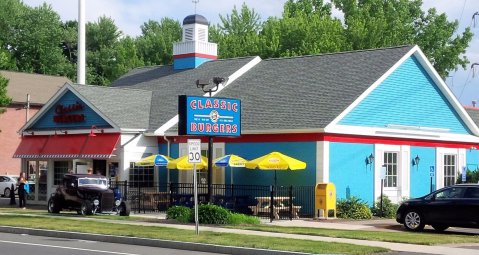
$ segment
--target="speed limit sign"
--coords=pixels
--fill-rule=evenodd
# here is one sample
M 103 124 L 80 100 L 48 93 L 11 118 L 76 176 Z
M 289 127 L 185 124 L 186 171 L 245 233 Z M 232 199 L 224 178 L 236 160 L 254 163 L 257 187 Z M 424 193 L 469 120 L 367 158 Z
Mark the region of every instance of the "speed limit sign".
M 188 146 L 188 163 L 201 163 L 201 140 L 199 139 L 189 139 L 187 140 Z

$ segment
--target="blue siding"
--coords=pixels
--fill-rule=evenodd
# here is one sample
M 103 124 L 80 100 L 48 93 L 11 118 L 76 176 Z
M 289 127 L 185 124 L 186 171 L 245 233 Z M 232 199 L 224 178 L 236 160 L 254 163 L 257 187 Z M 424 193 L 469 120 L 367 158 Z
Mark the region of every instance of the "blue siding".
M 204 63 L 205 62 L 213 60 L 208 58 L 194 57 L 187 57 L 189 58 L 185 58 L 175 59 L 173 65 L 175 70 L 190 69 L 192 69 L 197 67 Z
M 411 157 L 410 162 L 411 166 L 410 171 L 410 197 L 413 198 L 420 197 L 430 193 L 431 178 L 430 177 L 430 166 L 434 166 L 436 171 L 436 149 L 429 147 L 416 147 L 410 146 L 411 153 Z M 417 156 L 419 156 L 420 162 L 418 166 L 412 166 L 412 160 Z M 436 181 L 435 177 L 432 178 L 433 186 L 433 190 L 435 190 Z
M 392 124 L 427 127 L 442 128 L 447 128 L 453 133 L 466 134 L 471 133 L 452 107 L 447 101 L 424 69 L 420 65 L 415 57 L 411 57 L 406 61 L 388 77 L 346 116 L 338 123 L 348 125 L 374 127 L 385 127 L 386 124 Z
M 372 206 L 374 199 L 374 166 L 370 165 L 366 166 L 365 159 L 372 153 L 374 153 L 374 145 L 370 144 L 344 143 L 334 142 L 330 142 L 330 182 L 335 183 L 337 194 L 337 199 L 344 199 L 351 196 L 358 197 Z
M 249 160 L 262 156 L 273 151 L 277 151 L 307 163 L 307 168 L 304 170 L 289 171 L 277 170 L 277 185 L 290 185 L 303 186 L 301 185 L 311 186 L 315 185 L 316 175 L 316 142 L 269 142 L 267 143 L 227 143 L 225 146 L 225 154 L 237 154 Z M 274 171 L 268 170 L 254 170 L 243 168 L 234 168 L 234 184 L 255 185 L 270 185 L 274 183 Z M 229 167 L 225 172 L 225 183 L 229 184 L 230 180 Z
M 466 150 L 466 160 L 467 168 L 469 171 L 473 171 L 478 169 L 479 163 L 479 151 L 474 149 L 470 150 Z
M 89 128 L 93 125 L 96 125 L 98 127 L 112 127 L 108 123 L 70 91 L 68 91 L 55 103 L 51 105 L 51 108 L 47 110 L 43 116 L 35 122 L 31 129 L 43 130 L 46 129 L 81 129 Z M 85 115 L 85 121 L 81 122 L 61 123 L 56 123 L 53 121 L 57 105 L 61 104 L 65 106 L 71 105 L 76 103 L 78 102 L 83 105 L 83 110 L 79 110 L 69 113 L 72 114 L 81 114 Z

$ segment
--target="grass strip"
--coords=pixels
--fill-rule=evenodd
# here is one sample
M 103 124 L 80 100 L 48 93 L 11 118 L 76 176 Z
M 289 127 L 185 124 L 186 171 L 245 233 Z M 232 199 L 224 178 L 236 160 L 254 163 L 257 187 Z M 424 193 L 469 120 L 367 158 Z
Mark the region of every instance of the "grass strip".
M 244 235 L 238 234 L 211 232 L 203 231 L 198 237 L 193 230 L 183 230 L 165 227 L 147 226 L 149 227 L 123 224 L 115 224 L 88 220 L 87 218 L 71 219 L 51 218 L 16 215 L 0 215 L 1 224 L 7 226 L 25 227 L 43 229 L 68 231 L 135 237 L 202 243 L 243 247 L 280 250 L 310 253 L 351 254 L 371 254 L 385 252 L 389 250 L 379 247 L 373 247 L 341 243 L 316 241 L 262 236 Z
M 278 233 L 297 234 L 318 236 L 322 236 L 355 239 L 377 241 L 382 241 L 398 243 L 402 243 L 426 245 L 430 245 L 464 243 L 475 243 L 479 242 L 479 235 L 463 234 L 451 234 L 451 232 L 445 232 L 441 233 L 435 232 L 399 232 L 377 231 L 355 230 L 348 230 L 326 229 L 319 228 L 297 227 L 267 226 L 260 225 L 258 226 L 227 226 L 230 228 Z

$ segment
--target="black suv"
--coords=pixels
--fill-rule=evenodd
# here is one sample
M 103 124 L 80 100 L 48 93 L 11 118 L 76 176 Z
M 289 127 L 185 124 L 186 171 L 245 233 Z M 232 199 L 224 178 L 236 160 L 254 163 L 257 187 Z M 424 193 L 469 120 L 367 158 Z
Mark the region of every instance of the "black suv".
M 62 182 L 48 200 L 48 213 L 58 213 L 62 210 L 66 209 L 71 210 L 75 210 L 82 215 L 90 215 L 100 213 L 115 213 L 124 216 L 129 216 L 130 212 L 130 207 L 128 203 L 117 196 L 115 198 L 115 193 L 110 189 L 108 187 L 108 181 L 106 177 L 101 175 L 81 174 L 66 174 L 64 177 Z
M 425 225 L 431 225 L 436 231 L 443 231 L 451 226 L 458 227 L 479 228 L 479 185 L 475 184 L 459 184 L 440 189 L 420 198 L 412 199 L 403 202 L 397 210 L 396 221 L 403 224 L 407 230 L 418 231 L 422 230 Z

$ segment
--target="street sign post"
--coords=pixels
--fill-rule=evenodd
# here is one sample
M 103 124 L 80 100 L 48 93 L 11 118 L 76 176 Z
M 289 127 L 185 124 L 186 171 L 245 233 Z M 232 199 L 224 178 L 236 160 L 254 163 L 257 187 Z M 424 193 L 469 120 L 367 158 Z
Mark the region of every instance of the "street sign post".
M 194 176 L 193 180 L 194 184 L 194 195 L 195 227 L 195 231 L 198 236 L 199 234 L 199 230 L 198 209 L 198 196 L 197 177 L 197 173 L 196 164 L 201 162 L 201 140 L 199 139 L 189 139 L 187 140 L 188 146 L 188 162 L 193 164 Z
M 467 169 L 468 168 L 464 167 L 462 169 L 462 183 L 466 183 L 467 179 Z
M 430 166 L 430 192 L 434 191 L 433 190 L 433 178 L 435 175 L 435 166 Z

